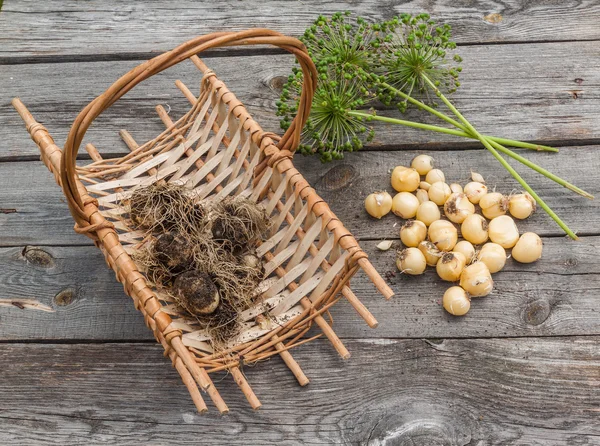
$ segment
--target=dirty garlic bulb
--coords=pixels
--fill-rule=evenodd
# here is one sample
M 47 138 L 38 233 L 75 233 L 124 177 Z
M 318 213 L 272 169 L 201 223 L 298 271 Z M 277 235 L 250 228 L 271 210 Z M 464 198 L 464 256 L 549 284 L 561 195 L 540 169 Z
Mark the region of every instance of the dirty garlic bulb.
M 446 183 L 442 182 L 437 182 L 432 184 L 428 191 L 429 199 L 436 204 L 440 206 L 444 205 L 448 198 L 451 196 L 452 192 L 450 188 Z
M 425 175 L 433 169 L 433 157 L 426 155 L 419 155 L 412 159 L 411 167 L 415 169 L 421 175 Z
M 494 192 L 485 194 L 480 200 L 479 205 L 481 208 L 483 214 L 486 218 L 491 219 L 505 214 L 508 208 L 508 201 L 507 197 L 500 193 Z
M 400 238 L 402 242 L 405 246 L 412 247 L 417 247 L 420 243 L 426 239 L 427 233 L 427 229 L 426 225 L 422 222 L 417 220 L 410 220 L 404 224 L 400 230 Z
M 493 282 L 490 271 L 485 263 L 481 262 L 475 262 L 464 269 L 461 274 L 460 279 L 460 286 L 473 297 L 482 297 L 490 294 L 493 289 Z
M 444 213 L 449 220 L 455 223 L 462 223 L 468 215 L 474 214 L 475 210 L 474 205 L 470 202 L 465 194 L 461 193 L 453 193 L 444 204 Z
M 518 229 L 514 221 L 510 216 L 503 215 L 490 220 L 488 227 L 488 234 L 491 241 L 500 245 L 505 249 L 512 248 L 517 242 L 519 238 L 519 234 Z
M 455 226 L 450 222 L 446 220 L 437 220 L 430 224 L 428 231 L 428 238 L 440 251 L 449 251 L 453 249 L 458 240 L 458 232 Z
M 397 268 L 403 273 L 411 275 L 420 275 L 426 270 L 426 261 L 422 252 L 418 248 L 410 247 L 399 252 L 396 262 Z
M 455 246 L 452 251 L 462 253 L 465 257 L 468 264 L 472 262 L 475 256 L 475 249 L 473 245 L 469 241 L 463 240 L 458 242 Z
M 426 260 L 427 266 L 435 266 L 441 257 L 442 253 L 432 242 L 428 241 L 423 241 L 419 244 L 418 248 L 423 254 Z
M 447 252 L 442 254 L 440 259 L 436 265 L 436 271 L 438 275 L 442 280 L 452 282 L 458 281 L 463 270 L 466 264 L 466 258 L 462 253 L 456 252 Z
M 368 213 L 373 217 L 379 219 L 386 215 L 391 211 L 392 207 L 392 198 L 388 192 L 384 191 L 378 191 L 367 196 L 365 200 L 365 208 Z
M 427 226 L 440 219 L 441 215 L 438 205 L 431 201 L 425 201 L 418 206 L 416 213 L 416 219 L 422 222 Z
M 444 294 L 442 300 L 442 304 L 444 309 L 449 313 L 455 316 L 463 316 L 469 311 L 470 307 L 470 299 L 468 293 L 464 289 L 459 286 L 453 286 L 448 289 Z
M 493 274 L 502 270 L 505 265 L 507 257 L 505 249 L 501 246 L 495 243 L 486 243 L 479 251 L 477 254 L 477 260 L 482 263 L 483 263 L 488 267 L 489 271 Z
M 476 245 L 484 243 L 488 240 L 488 222 L 484 217 L 478 214 L 472 214 L 467 216 L 461 225 L 461 234 L 464 239 Z
M 410 192 L 400 192 L 394 196 L 392 202 L 392 212 L 396 215 L 404 219 L 409 219 L 415 217 L 419 203 L 420 205 L 418 198 Z
M 510 214 L 514 217 L 518 219 L 525 219 L 529 217 L 535 211 L 536 207 L 536 203 L 534 199 L 531 195 L 527 193 L 517 194 L 513 195 L 509 198 L 508 205 L 508 209 Z
M 526 232 L 521 236 L 512 250 L 511 254 L 513 259 L 521 263 L 531 263 L 536 261 L 542 257 L 543 244 L 541 238 L 536 234 L 532 232 Z
M 469 200 L 474 204 L 478 204 L 483 196 L 487 194 L 488 192 L 487 186 L 483 183 L 472 181 L 465 185 L 464 192 L 467 196 Z
M 394 168 L 391 177 L 391 184 L 394 189 L 399 192 L 412 192 L 416 190 L 419 186 L 420 180 L 420 175 L 415 169 L 411 168 L 407 168 L 403 166 L 398 166 Z
M 415 194 L 420 203 L 422 203 L 428 201 L 429 201 L 429 199 L 428 192 L 425 190 L 420 188 L 420 189 L 417 190 Z
M 432 185 L 437 182 L 445 182 L 445 176 L 443 172 L 441 170 L 437 169 L 431 169 L 427 174 L 425 180 L 428 183 Z

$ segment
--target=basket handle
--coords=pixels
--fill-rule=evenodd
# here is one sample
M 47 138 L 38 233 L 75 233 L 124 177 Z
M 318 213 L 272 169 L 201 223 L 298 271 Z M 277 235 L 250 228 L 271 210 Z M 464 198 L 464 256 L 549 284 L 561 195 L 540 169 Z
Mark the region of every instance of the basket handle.
M 64 192 L 70 211 L 79 227 L 84 228 L 89 227 L 89 219 L 84 210 L 84 204 L 77 186 L 76 157 L 86 131 L 95 119 L 121 97 L 142 81 L 190 57 L 208 49 L 220 47 L 240 45 L 258 45 L 267 44 L 279 47 L 295 55 L 303 71 L 304 79 L 297 115 L 277 145 L 280 149 L 292 152 L 298 147 L 302 129 L 309 115 L 317 79 L 317 71 L 303 43 L 299 40 L 268 29 L 252 29 L 239 32 L 223 32 L 213 33 L 198 37 L 141 64 L 123 76 L 82 110 L 73 122 L 65 144 L 60 173 Z

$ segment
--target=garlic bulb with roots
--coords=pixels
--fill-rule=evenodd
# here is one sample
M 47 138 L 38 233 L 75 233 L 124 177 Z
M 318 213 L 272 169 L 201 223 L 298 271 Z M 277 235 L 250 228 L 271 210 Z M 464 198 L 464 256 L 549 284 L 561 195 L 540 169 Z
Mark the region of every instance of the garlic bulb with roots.
M 420 182 L 420 175 L 415 169 L 402 166 L 396 166 L 392 172 L 391 179 L 391 184 L 394 189 L 399 192 L 412 192 L 416 190 L 419 186 Z
M 510 216 L 503 215 L 490 220 L 488 228 L 488 234 L 491 241 L 500 245 L 505 249 L 512 248 L 517 242 L 519 238 L 519 234 L 518 229 L 514 221 Z
M 393 197 L 392 202 L 392 212 L 396 215 L 404 219 L 414 218 L 420 203 L 417 197 L 413 194 L 409 192 L 399 192 Z
M 405 246 L 412 247 L 417 247 L 419 243 L 425 240 L 427 236 L 427 229 L 426 225 L 422 222 L 417 220 L 410 220 L 404 224 L 400 230 L 400 238 L 402 242 Z
M 511 253 L 513 259 L 521 263 L 531 263 L 536 261 L 542 257 L 543 244 L 541 238 L 536 234 L 532 232 L 525 232 L 519 239 L 513 248 Z
M 475 262 L 464 269 L 461 274 L 460 279 L 460 286 L 472 296 L 475 297 L 482 297 L 490 294 L 493 289 L 493 282 L 490 271 L 485 263 L 481 262 Z
M 422 222 L 427 226 L 429 226 L 434 222 L 441 219 L 441 214 L 438 205 L 431 201 L 426 201 L 421 203 L 417 209 L 416 215 L 416 219 Z
M 441 170 L 437 169 L 431 169 L 427 174 L 425 180 L 428 183 L 432 185 L 437 182 L 445 182 L 445 176 L 443 172 Z
M 475 213 L 475 207 L 468 199 L 466 195 L 462 193 L 453 193 L 444 204 L 444 213 L 449 220 L 455 223 L 461 223 L 465 220 L 467 216 Z
M 455 316 L 463 316 L 469 311 L 470 307 L 470 299 L 468 293 L 464 289 L 459 286 L 451 286 L 444 294 L 442 300 L 442 304 L 444 309 L 449 313 Z
M 478 252 L 476 256 L 478 261 L 484 263 L 488 267 L 489 271 L 493 274 L 502 270 L 505 265 L 507 257 L 506 252 L 504 248 L 498 244 L 494 243 L 486 243 Z
M 488 190 L 486 185 L 482 183 L 473 181 L 466 184 L 464 188 L 464 192 L 468 199 L 474 204 L 478 204 L 483 196 L 487 194 Z
M 476 245 L 484 243 L 488 240 L 488 222 L 484 217 L 478 214 L 472 214 L 467 216 L 461 225 L 461 234 L 464 239 Z
M 510 196 L 508 203 L 508 208 L 509 212 L 514 218 L 521 219 L 525 219 L 531 216 L 536 209 L 536 204 L 535 200 L 531 195 L 527 193 L 517 194 Z
M 414 158 L 411 162 L 411 167 L 415 169 L 421 175 L 425 175 L 433 169 L 433 157 L 423 154 L 424 155 L 419 155 Z
M 442 207 L 450 196 L 451 196 L 452 192 L 450 188 L 446 183 L 442 182 L 437 182 L 432 184 L 428 191 L 429 199 L 436 204 Z
M 428 266 L 435 266 L 441 257 L 442 253 L 432 242 L 428 241 L 423 241 L 419 244 L 418 248 L 424 255 Z
M 479 205 L 483 214 L 486 218 L 491 219 L 506 214 L 508 207 L 508 198 L 502 194 L 495 192 L 484 194 L 479 201 Z
M 452 282 L 458 281 L 462 272 L 466 265 L 466 258 L 462 253 L 456 252 L 445 252 L 436 265 L 436 271 L 438 275 L 442 280 Z
M 457 243 L 453 249 L 453 252 L 458 252 L 462 253 L 465 257 L 468 264 L 472 262 L 475 256 L 475 249 L 472 243 L 466 240 L 462 240 Z
M 411 275 L 420 275 L 426 270 L 426 262 L 425 257 L 419 249 L 413 247 L 409 247 L 399 252 L 396 262 L 397 268 L 403 273 Z
M 453 249 L 458 240 L 458 232 L 455 226 L 450 222 L 446 220 L 437 220 L 430 224 L 428 231 L 428 238 L 440 251 L 449 251 Z
M 373 217 L 379 219 L 386 215 L 391 211 L 392 207 L 392 198 L 388 192 L 384 191 L 379 191 L 371 194 L 366 197 L 365 202 L 365 208 L 368 213 Z

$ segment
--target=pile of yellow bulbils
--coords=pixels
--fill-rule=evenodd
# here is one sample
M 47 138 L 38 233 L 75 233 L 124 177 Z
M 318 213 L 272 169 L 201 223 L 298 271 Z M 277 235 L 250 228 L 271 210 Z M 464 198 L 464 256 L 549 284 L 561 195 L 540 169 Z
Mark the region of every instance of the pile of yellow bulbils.
M 398 251 L 396 265 L 403 274 L 421 275 L 428 265 L 436 268 L 437 273 L 442 280 L 450 282 L 459 282 L 459 286 L 451 286 L 443 296 L 442 303 L 445 310 L 456 316 L 466 315 L 470 308 L 471 297 L 487 296 L 493 289 L 492 275 L 504 267 L 507 257 L 506 249 L 512 249 L 511 257 L 521 263 L 532 263 L 542 256 L 542 241 L 536 233 L 528 232 L 520 235 L 514 219 L 526 219 L 536 210 L 535 200 L 527 193 L 512 194 L 508 196 L 488 189 L 482 175 L 472 172 L 472 181 L 463 187 L 458 183 L 447 184 L 444 173 L 433 167 L 433 158 L 428 155 L 419 155 L 412 160 L 411 167 L 398 166 L 393 169 L 391 176 L 391 185 L 398 192 L 393 198 L 386 190 L 369 194 L 365 201 L 366 212 L 378 219 L 391 212 L 407 221 L 400 229 L 400 239 L 405 248 Z M 388 241 L 378 244 L 379 249 L 386 250 L 393 244 Z M 459 224 L 463 240 L 459 241 L 458 228 Z M 442 219 L 441 207 L 447 220 Z

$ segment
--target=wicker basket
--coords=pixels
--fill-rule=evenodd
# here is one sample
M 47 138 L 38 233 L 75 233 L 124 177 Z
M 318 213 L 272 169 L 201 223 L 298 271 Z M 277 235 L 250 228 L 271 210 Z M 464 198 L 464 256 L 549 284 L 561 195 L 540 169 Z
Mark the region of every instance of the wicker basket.
M 18 98 L 12 102 L 23 119 L 32 138 L 39 147 L 43 161 L 62 188 L 75 221 L 75 230 L 92 238 L 159 342 L 181 377 L 199 411 L 208 410 L 200 391 L 205 391 L 222 414 L 229 410 L 210 379 L 209 373 L 228 370 L 254 409 L 261 405 L 239 367 L 279 354 L 302 386 L 310 382 L 288 350 L 324 334 L 344 359 L 350 355 L 323 315 L 343 296 L 372 328 L 378 323 L 348 287 L 349 280 L 360 266 L 388 299 L 393 293 L 372 266 L 354 238 L 294 167 L 291 160 L 312 101 L 316 70 L 301 42 L 264 28 L 234 33 L 216 33 L 196 38 L 133 69 L 87 106 L 74 121 L 63 151 L 58 148 L 44 126 L 38 124 Z M 147 242 L 143 234 L 130 228 L 126 211 L 120 204 L 134 189 L 157 181 L 177 182 L 193 188 L 203 200 L 219 200 L 229 195 L 244 196 L 263 204 L 273 223 L 272 231 L 258 249 L 269 276 L 261 285 L 261 302 L 243 314 L 244 331 L 224 350 L 215 352 L 208 337 L 184 314 L 180 314 L 170 298 L 153 287 L 131 258 Z M 302 67 L 305 79 L 298 115 L 283 137 L 264 132 L 248 113 L 243 105 L 196 55 L 211 47 L 253 44 L 272 44 L 293 53 Z M 191 103 L 191 109 L 175 123 L 171 121 L 164 109 L 156 107 L 167 129 L 153 139 L 139 146 L 125 130 L 120 133 L 131 152 L 124 157 L 104 159 L 90 143 L 85 147 L 93 161 L 84 167 L 76 166 L 76 156 L 87 129 L 96 117 L 141 81 L 186 59 L 191 59 L 203 74 L 199 98 L 178 80 L 177 85 Z M 322 334 L 304 338 L 314 322 Z

